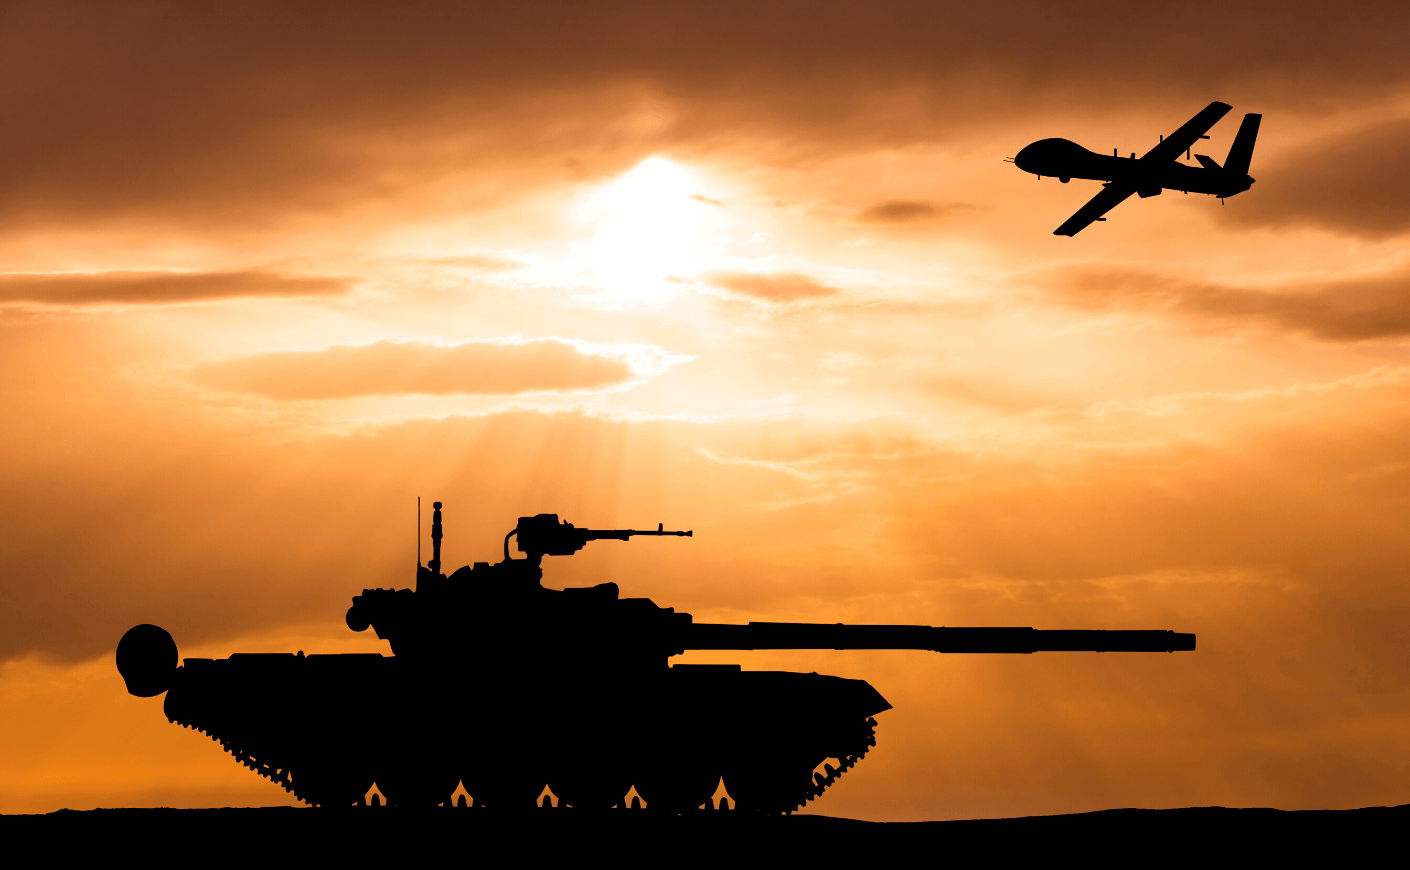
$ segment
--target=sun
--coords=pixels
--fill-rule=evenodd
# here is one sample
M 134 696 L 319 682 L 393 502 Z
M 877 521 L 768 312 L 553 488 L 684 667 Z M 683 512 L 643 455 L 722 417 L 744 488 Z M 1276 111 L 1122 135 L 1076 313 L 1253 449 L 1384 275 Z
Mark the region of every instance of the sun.
M 576 206 L 576 217 L 590 227 L 585 249 L 586 259 L 605 282 L 609 293 L 644 300 L 658 299 L 677 291 L 664 278 L 689 271 L 691 263 L 706 252 L 708 224 L 718 223 L 720 217 L 709 212 L 718 208 L 700 194 L 705 182 L 693 171 L 662 156 L 652 156 L 591 192 Z
M 685 168 L 663 157 L 653 156 L 643 161 L 623 175 L 605 185 L 602 191 L 602 207 L 609 213 L 630 221 L 679 220 L 693 213 L 691 197 L 698 183 L 694 174 Z

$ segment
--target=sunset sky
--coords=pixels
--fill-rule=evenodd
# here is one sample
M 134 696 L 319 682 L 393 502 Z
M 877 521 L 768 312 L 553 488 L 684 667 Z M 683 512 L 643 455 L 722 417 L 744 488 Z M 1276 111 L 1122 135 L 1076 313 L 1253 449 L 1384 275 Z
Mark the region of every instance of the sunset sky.
M 160 700 L 128 697 L 112 660 L 123 631 L 145 621 L 171 630 L 184 656 L 391 650 L 342 624 L 349 599 L 366 587 L 414 585 L 416 496 L 445 503 L 447 565 L 494 559 L 517 516 L 552 511 L 579 525 L 692 528 L 696 537 L 604 543 L 546 563 L 545 586 L 607 582 L 708 621 L 800 621 L 1155 629 L 1198 633 L 1195 653 L 952 657 L 920 652 L 774 652 L 686 656 L 868 679 L 896 708 L 879 716 L 878 747 L 809 811 L 874 820 L 946 819 L 1201 805 L 1339 808 L 1410 802 L 1410 587 L 1410 8 L 1403 3 L 811 3 L 6 4 L 0 25 L 0 813 L 47 812 L 63 807 L 272 805 L 293 798 L 238 765 L 208 738 L 165 722 Z M 1264 114 L 1248 192 L 1226 201 L 1175 192 L 1129 201 L 1073 239 L 1052 234 L 1100 185 L 1036 178 L 1003 161 L 1033 140 L 1063 136 L 1098 152 L 1142 153 L 1214 99 L 1235 106 L 1199 148 L 1222 162 L 1244 112 Z

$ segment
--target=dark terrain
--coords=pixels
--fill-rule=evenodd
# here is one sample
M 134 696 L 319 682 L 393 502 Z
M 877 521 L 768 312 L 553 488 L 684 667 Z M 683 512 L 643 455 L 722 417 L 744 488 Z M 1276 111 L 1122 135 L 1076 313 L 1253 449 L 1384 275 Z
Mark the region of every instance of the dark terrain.
M 48 815 L 0 816 L 0 835 L 9 845 L 49 848 L 58 854 L 150 855 L 192 864 L 327 859 L 342 859 L 365 867 L 373 863 L 488 859 L 495 863 L 596 859 L 663 864 L 769 861 L 812 867 L 853 860 L 934 864 L 952 861 L 1003 863 L 1020 858 L 1051 864 L 1142 865 L 1264 863 L 1270 859 L 1323 860 L 1359 865 L 1398 861 L 1410 812 L 1410 805 L 1338 811 L 1202 808 L 1163 810 L 1120 809 L 1075 815 L 942 822 L 878 823 L 809 815 L 765 817 L 742 812 L 704 812 L 679 816 L 658 816 L 645 811 L 557 812 L 534 810 L 515 814 L 473 809 L 403 810 L 393 807 L 334 810 L 286 808 L 62 810 Z

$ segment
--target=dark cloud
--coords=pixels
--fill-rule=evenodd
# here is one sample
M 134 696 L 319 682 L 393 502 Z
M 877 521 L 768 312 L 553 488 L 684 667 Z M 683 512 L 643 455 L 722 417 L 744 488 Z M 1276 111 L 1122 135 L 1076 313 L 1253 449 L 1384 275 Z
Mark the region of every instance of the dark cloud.
M 1306 280 L 1268 289 L 1255 289 L 1120 266 L 1097 266 L 1057 270 L 1037 280 L 1046 295 L 1063 303 L 1091 310 L 1120 310 L 1161 315 L 1225 326 L 1239 322 L 1304 333 L 1319 339 L 1331 341 L 1349 341 L 1410 336 L 1410 271 L 1403 270 L 1371 277 L 1339 280 Z
M 346 293 L 353 283 L 351 279 L 336 277 L 287 275 L 263 270 L 243 270 L 223 272 L 114 271 L 93 273 L 0 273 L 0 302 L 18 302 L 55 305 L 130 304 L 168 304 L 207 301 L 243 297 L 275 297 L 331 296 Z
M 735 293 L 774 302 L 785 302 L 829 296 L 839 293 L 840 289 L 822 283 L 807 275 L 796 273 L 717 273 L 706 277 L 708 283 Z
M 1405 158 L 1410 152 L 1410 119 L 1400 119 L 1362 130 L 1318 141 L 1262 168 L 1256 162 L 1251 172 L 1258 181 L 1248 195 L 1230 203 L 1222 216 L 1236 223 L 1275 226 L 1310 225 L 1345 234 L 1380 238 L 1410 230 L 1410 167 Z
M 338 345 L 312 350 L 274 351 L 198 366 L 192 376 L 202 384 L 224 390 L 258 394 L 282 401 L 389 395 L 515 394 L 537 391 L 594 389 L 630 380 L 633 370 L 618 360 L 586 353 L 576 345 L 555 338 L 523 341 L 468 341 L 453 345 L 426 341 L 382 341 L 365 345 Z
M 859 213 L 855 219 L 861 223 L 898 224 L 932 221 L 946 217 L 956 209 L 964 206 L 957 204 L 943 204 L 938 206 L 928 201 L 920 200 L 886 200 L 870 207 Z
M 0 222 L 108 220 L 129 215 L 246 226 L 273 213 L 331 209 L 413 183 L 503 152 L 520 161 L 539 153 L 580 160 L 592 172 L 639 157 L 618 151 L 686 142 L 752 142 L 747 131 L 794 143 L 934 141 L 967 124 L 1010 122 L 1015 115 L 1069 105 L 1076 111 L 1159 96 L 1182 106 L 1217 95 L 1237 101 L 1258 97 L 1264 110 L 1394 94 L 1410 79 L 1410 56 L 1402 48 L 1410 11 L 1400 3 L 1324 4 L 1191 2 L 1173 17 L 1165 6 L 1102 1 L 1039 6 L 1012 0 L 981 4 L 896 1 L 736 3 L 475 3 L 7 4 L 0 13 L 0 108 L 7 132 L 0 143 Z M 628 135 L 611 119 L 631 116 L 643 100 L 653 105 L 651 132 Z M 886 110 L 888 94 L 900 95 L 905 111 Z

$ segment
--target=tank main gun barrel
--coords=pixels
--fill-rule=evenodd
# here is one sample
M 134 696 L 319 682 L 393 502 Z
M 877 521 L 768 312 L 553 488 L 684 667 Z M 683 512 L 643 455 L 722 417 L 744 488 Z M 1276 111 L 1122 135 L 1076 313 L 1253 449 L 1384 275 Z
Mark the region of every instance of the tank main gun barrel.
M 519 551 L 527 554 L 534 561 L 545 555 L 572 555 L 585 546 L 587 542 L 595 540 L 627 540 L 633 536 L 666 536 L 693 537 L 693 530 L 680 531 L 665 530 L 663 524 L 658 524 L 658 530 L 639 530 L 631 529 L 597 530 L 576 527 L 566 521 L 560 522 L 557 514 L 541 514 L 531 517 L 521 517 L 515 529 L 505 536 L 505 559 L 509 558 L 508 543 L 509 537 L 516 537 Z
M 862 625 L 752 622 L 746 625 L 714 624 L 689 624 L 679 639 L 684 650 L 818 649 L 908 649 L 952 653 L 1028 653 L 1052 651 L 1139 652 L 1194 651 L 1196 635 L 1164 630 L 1039 630 L 1027 627 L 943 627 L 896 625 Z

